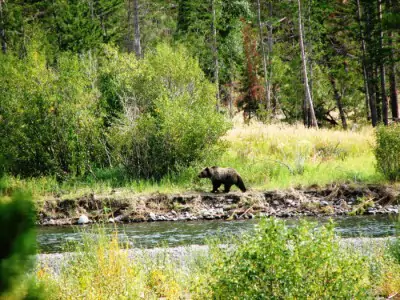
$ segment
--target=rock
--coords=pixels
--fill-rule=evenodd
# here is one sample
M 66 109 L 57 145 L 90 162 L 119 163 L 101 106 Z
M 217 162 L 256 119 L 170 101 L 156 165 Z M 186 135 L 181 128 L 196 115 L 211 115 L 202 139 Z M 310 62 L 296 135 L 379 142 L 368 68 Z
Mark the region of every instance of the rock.
M 81 215 L 78 220 L 77 223 L 81 225 L 86 224 L 88 224 L 90 222 L 89 218 L 85 215 Z
M 113 217 L 114 222 L 121 222 L 125 219 L 127 218 L 123 216 L 125 215 L 120 215 L 118 216 L 114 218 Z
M 286 199 L 285 201 L 285 205 L 286 204 L 289 206 L 293 206 L 294 205 L 294 201 L 290 199 Z
M 214 213 L 217 214 L 224 214 L 224 212 L 223 208 L 218 208 L 214 210 Z
M 388 210 L 387 211 L 390 213 L 398 214 L 399 212 L 397 208 L 390 207 L 386 209 Z
M 149 214 L 149 219 L 147 220 L 152 221 L 156 221 L 157 220 L 156 215 L 152 212 L 150 213 Z
M 110 223 L 115 223 L 115 222 L 114 218 L 109 218 L 108 221 Z
M 177 215 L 176 211 L 172 210 L 171 213 L 174 217 L 175 216 Z
M 49 220 L 45 220 L 42 225 L 46 226 L 51 225 L 49 226 L 56 225 L 57 225 L 57 222 L 53 219 L 47 219 Z
M 327 206 L 329 206 L 329 202 L 325 201 L 321 201 L 320 204 L 322 207 Z
M 274 202 L 273 200 L 273 204 L 277 206 L 280 205 L 279 201 L 275 200 Z

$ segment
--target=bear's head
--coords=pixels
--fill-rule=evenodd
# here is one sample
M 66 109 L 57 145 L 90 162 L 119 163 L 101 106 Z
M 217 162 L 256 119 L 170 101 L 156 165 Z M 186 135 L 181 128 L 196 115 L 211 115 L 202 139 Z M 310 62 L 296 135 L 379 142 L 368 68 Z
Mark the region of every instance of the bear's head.
M 211 176 L 211 172 L 209 167 L 204 168 L 199 174 L 198 177 L 201 178 L 210 178 Z

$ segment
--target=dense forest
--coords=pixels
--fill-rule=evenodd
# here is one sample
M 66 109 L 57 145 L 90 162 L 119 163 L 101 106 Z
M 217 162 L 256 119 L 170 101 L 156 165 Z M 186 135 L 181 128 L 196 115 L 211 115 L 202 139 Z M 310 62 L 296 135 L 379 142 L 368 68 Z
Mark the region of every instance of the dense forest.
M 194 0 L 64 0 L 40 1 L 0 0 L 0 153 L 6 162 L 4 169 L 13 174 L 28 176 L 54 174 L 59 178 L 91 172 L 92 168 L 123 164 L 136 177 L 157 179 L 219 151 L 217 142 L 229 127 L 229 118 L 242 111 L 246 122 L 254 118 L 266 123 L 273 122 L 303 123 L 307 127 L 341 127 L 346 130 L 351 124 L 387 124 L 399 119 L 397 86 L 399 54 L 400 2 L 393 0 L 325 0 L 321 1 L 215 0 L 202 1 Z

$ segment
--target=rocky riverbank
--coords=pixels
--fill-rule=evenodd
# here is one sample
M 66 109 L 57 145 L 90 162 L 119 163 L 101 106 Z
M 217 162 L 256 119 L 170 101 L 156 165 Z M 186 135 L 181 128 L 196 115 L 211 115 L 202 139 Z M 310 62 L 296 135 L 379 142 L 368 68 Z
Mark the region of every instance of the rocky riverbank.
M 327 216 L 377 214 L 398 214 L 400 207 L 400 188 L 382 185 L 363 185 L 341 184 L 339 185 L 330 185 L 323 188 L 315 186 L 303 189 L 294 189 L 270 191 L 251 191 L 244 193 L 239 192 L 227 193 L 197 193 L 193 192 L 180 194 L 156 194 L 146 195 L 128 194 L 115 190 L 106 195 L 89 194 L 75 199 L 50 199 L 43 202 L 39 208 L 38 225 L 70 225 L 80 223 L 114 222 L 119 223 L 169 221 L 205 220 L 222 219 L 247 219 L 262 216 L 292 217 L 299 216 Z

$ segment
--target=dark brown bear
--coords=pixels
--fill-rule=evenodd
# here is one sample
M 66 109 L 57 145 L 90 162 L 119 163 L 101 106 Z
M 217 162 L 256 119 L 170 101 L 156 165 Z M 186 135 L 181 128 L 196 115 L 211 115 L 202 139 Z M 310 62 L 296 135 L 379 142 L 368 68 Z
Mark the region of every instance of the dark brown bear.
M 240 176 L 236 170 L 232 168 L 223 168 L 214 166 L 212 167 L 208 167 L 202 170 L 198 176 L 200 178 L 210 178 L 212 182 L 213 186 L 213 190 L 210 192 L 216 193 L 221 185 L 224 184 L 224 192 L 227 193 L 229 192 L 232 185 L 236 185 L 242 192 L 246 192 L 246 188 Z

